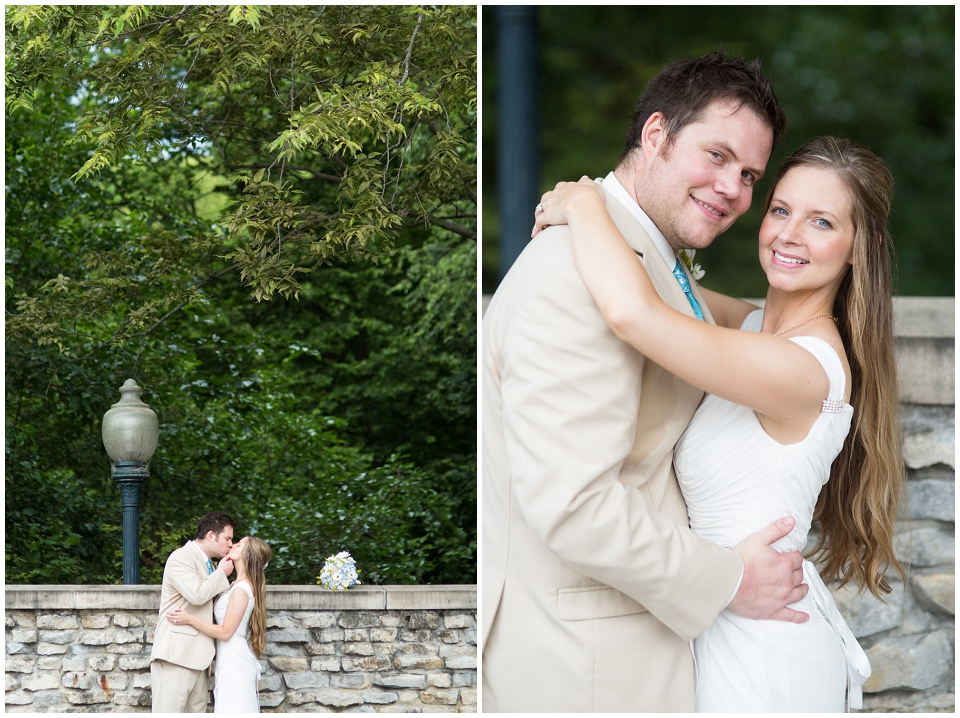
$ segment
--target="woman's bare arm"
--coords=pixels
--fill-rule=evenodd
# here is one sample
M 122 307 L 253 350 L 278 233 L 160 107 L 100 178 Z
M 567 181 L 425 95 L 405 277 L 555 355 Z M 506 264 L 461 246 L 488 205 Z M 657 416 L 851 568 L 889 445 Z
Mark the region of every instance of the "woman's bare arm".
M 168 613 L 167 618 L 171 623 L 189 625 L 197 629 L 206 635 L 219 640 L 226 641 L 230 640 L 239 626 L 249 600 L 247 593 L 242 590 L 236 590 L 230 596 L 223 624 L 220 625 L 209 623 L 179 609 Z
M 643 268 L 613 222 L 593 181 L 560 184 L 554 192 L 545 195 L 545 213 L 538 215 L 535 229 L 554 224 L 570 224 L 576 266 L 601 312 L 618 337 L 686 381 L 710 393 L 751 408 L 780 427 L 805 431 L 820 412 L 820 405 L 830 387 L 825 373 L 814 356 L 794 343 L 777 337 L 711 325 L 676 311 L 662 301 Z

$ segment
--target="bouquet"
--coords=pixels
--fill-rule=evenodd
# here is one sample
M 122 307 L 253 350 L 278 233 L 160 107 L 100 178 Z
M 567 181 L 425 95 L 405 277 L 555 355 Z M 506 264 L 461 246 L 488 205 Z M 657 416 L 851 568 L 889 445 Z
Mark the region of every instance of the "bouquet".
M 355 561 L 349 552 L 342 551 L 333 556 L 328 557 L 317 579 L 318 584 L 321 584 L 330 590 L 347 590 L 354 585 L 361 585 L 357 575 L 361 572 L 356 566 Z

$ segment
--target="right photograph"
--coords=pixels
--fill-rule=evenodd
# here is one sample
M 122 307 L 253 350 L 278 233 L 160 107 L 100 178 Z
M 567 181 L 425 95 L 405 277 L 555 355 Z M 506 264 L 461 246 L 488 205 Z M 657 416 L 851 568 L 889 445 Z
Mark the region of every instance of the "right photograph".
M 483 6 L 483 72 L 481 672 L 480 710 L 487 712 L 950 712 L 955 709 L 954 7 L 615 7 Z

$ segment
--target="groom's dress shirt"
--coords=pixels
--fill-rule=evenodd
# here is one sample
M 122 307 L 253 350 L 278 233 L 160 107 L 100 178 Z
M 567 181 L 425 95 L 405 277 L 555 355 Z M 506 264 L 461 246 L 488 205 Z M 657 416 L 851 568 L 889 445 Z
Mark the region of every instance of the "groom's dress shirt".
M 610 172 L 600 183 L 604 190 L 620 202 L 637 220 L 645 230 L 665 262 L 668 269 L 673 270 L 678 256 L 657 226 L 637 203 L 628 193 L 616 177 L 614 172 Z M 732 602 L 742 582 L 743 570 L 737 583 L 725 606 Z

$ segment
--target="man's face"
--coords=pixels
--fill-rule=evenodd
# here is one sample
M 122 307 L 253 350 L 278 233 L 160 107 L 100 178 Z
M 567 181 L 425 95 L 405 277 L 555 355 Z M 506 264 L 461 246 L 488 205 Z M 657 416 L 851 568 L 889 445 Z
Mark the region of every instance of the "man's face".
M 215 535 L 212 531 L 208 532 L 207 536 L 209 543 L 211 556 L 220 559 L 227 555 L 232 548 L 233 530 L 233 526 L 226 526 L 219 534 Z
M 668 147 L 662 129 L 662 116 L 654 115 L 643 150 L 647 158 L 646 166 L 635 177 L 636 200 L 658 227 L 674 249 L 707 247 L 750 207 L 754 185 L 762 176 L 772 150 L 772 129 L 755 112 L 732 101 L 717 101 L 708 106 L 700 120 L 689 124 L 676 133 L 673 144 Z

